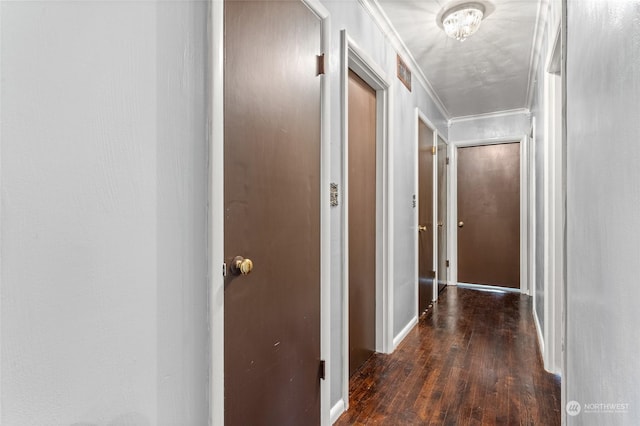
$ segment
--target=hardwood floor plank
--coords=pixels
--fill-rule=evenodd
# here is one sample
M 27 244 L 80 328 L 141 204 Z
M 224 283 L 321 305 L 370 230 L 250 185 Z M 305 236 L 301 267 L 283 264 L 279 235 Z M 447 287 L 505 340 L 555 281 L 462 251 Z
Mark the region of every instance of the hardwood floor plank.
M 453 287 L 449 287 L 442 295 L 440 301 L 421 317 L 417 326 L 410 332 L 393 355 L 374 354 L 350 380 L 350 409 L 339 418 L 335 425 L 540 425 L 551 426 L 560 424 L 560 379 L 544 371 L 538 347 L 530 297 L 514 293 L 491 293 Z

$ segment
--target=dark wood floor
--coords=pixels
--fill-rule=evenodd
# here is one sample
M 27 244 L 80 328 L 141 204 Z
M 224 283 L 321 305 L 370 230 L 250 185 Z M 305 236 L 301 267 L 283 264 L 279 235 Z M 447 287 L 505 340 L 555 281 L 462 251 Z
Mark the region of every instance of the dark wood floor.
M 350 409 L 341 416 L 336 425 L 362 425 L 366 424 L 397 425 L 539 425 L 560 425 L 560 379 L 544 371 L 538 348 L 530 298 L 516 293 L 495 293 L 450 287 L 442 294 L 440 302 L 426 312 L 416 326 L 392 355 L 374 354 L 350 380 Z

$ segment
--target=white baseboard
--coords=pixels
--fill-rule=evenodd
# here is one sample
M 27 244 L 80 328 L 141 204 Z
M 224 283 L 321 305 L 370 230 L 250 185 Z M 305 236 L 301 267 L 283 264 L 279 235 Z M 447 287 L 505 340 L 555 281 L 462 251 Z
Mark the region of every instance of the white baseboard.
M 330 413 L 330 420 L 331 424 L 335 423 L 337 421 L 341 414 L 345 413 L 345 406 L 344 401 L 345 400 L 341 399 L 331 408 Z
M 544 348 L 545 346 L 544 339 L 541 328 L 539 323 L 539 319 L 536 311 L 534 310 L 533 309 L 533 314 L 535 327 L 536 329 L 540 353 L 544 363 Z
M 523 291 L 519 288 L 514 288 L 498 286 L 470 283 L 465 283 L 459 282 L 458 285 L 461 288 L 466 288 L 475 290 L 492 292 L 505 293 L 520 293 Z
M 397 347 L 413 328 L 418 322 L 418 317 L 416 316 L 407 324 L 393 340 L 393 349 L 394 351 Z

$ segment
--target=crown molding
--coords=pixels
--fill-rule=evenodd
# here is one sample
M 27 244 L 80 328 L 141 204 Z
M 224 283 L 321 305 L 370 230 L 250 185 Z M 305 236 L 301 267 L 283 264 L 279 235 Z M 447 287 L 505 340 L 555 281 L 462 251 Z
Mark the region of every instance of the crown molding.
M 468 121 L 472 121 L 480 119 L 492 119 L 515 115 L 530 115 L 530 110 L 527 108 L 520 108 L 508 110 L 498 111 L 465 116 L 455 117 L 449 119 L 448 124 L 449 127 L 454 124 Z
M 413 74 L 424 89 L 431 98 L 438 109 L 447 121 L 450 119 L 451 115 L 418 64 L 416 60 L 400 36 L 377 0 L 357 0 L 360 3 L 390 42 L 398 54 L 400 54 L 410 67 Z

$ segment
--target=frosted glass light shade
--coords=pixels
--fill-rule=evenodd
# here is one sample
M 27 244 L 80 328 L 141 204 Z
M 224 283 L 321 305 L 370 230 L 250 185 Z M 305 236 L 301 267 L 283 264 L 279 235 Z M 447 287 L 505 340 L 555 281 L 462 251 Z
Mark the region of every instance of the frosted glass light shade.
M 455 7 L 445 12 L 442 18 L 442 22 L 445 33 L 450 37 L 462 42 L 477 31 L 484 16 L 484 5 L 477 3 L 467 3 Z

